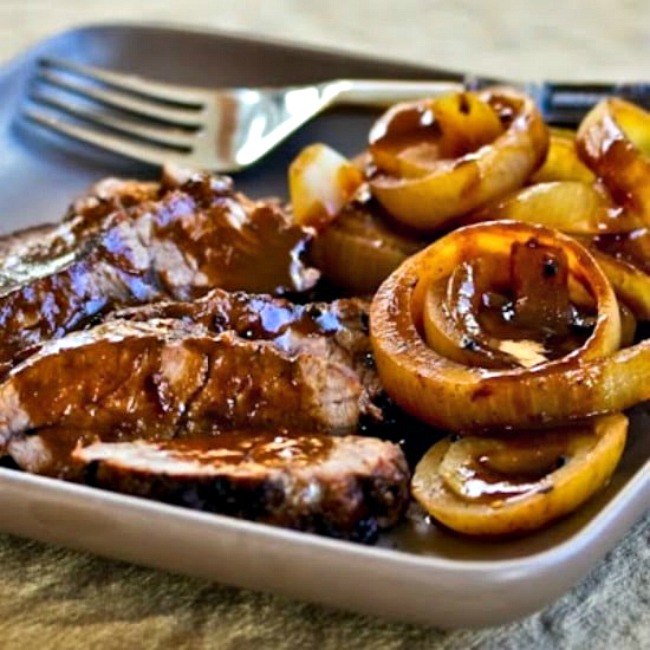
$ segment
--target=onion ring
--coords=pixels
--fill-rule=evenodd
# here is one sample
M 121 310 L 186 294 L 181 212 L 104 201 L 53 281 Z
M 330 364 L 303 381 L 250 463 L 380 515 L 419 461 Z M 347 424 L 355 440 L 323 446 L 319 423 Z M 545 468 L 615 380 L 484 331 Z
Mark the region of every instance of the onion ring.
M 476 223 L 481 221 L 506 219 L 538 224 L 558 229 L 566 233 L 579 236 L 628 235 L 634 239 L 649 217 L 644 208 L 645 196 L 650 202 L 650 194 L 641 180 L 650 178 L 650 163 L 643 154 L 650 151 L 650 114 L 620 100 L 603 101 L 585 119 L 576 138 L 569 133 L 552 130 L 549 150 L 544 164 L 531 178 L 532 184 L 459 220 L 459 223 Z M 619 261 L 603 252 L 594 252 L 619 296 L 632 310 L 638 320 L 650 320 L 650 276 L 632 260 Z M 578 153 L 604 177 L 600 178 L 579 159 Z
M 416 467 L 412 483 L 412 495 L 434 518 L 452 529 L 465 534 L 489 536 L 523 533 L 540 527 L 576 509 L 602 487 L 610 478 L 622 454 L 625 444 L 628 421 L 621 413 L 597 418 L 566 430 L 531 432 L 526 436 L 513 439 L 513 435 L 496 439 L 481 437 L 466 437 L 455 440 L 443 439 L 428 451 Z
M 650 276 L 632 263 L 619 259 L 592 248 L 592 254 L 611 283 L 617 295 L 630 309 L 636 319 L 647 321 L 650 320 Z
M 482 221 L 507 219 L 539 224 L 559 229 L 568 234 L 593 235 L 606 233 L 611 234 L 628 233 L 642 226 L 644 222 L 638 216 L 616 204 L 606 186 L 578 156 L 575 133 L 551 128 L 549 149 L 544 163 L 529 180 L 529 184 L 499 201 L 487 205 L 483 209 L 463 220 L 464 223 L 474 223 Z
M 436 427 L 459 431 L 481 430 L 498 427 L 526 428 L 623 410 L 650 397 L 650 339 L 620 351 L 620 313 L 612 287 L 592 255 L 573 239 L 542 227 L 512 222 L 493 222 L 466 227 L 452 232 L 402 264 L 380 287 L 371 306 L 371 338 L 377 367 L 384 387 L 393 400 L 409 413 Z M 535 367 L 498 370 L 465 366 L 447 359 L 428 346 L 422 324 L 426 293 L 437 281 L 448 276 L 462 260 L 494 253 L 506 254 L 513 241 L 526 242 L 531 238 L 560 247 L 567 252 L 571 271 L 590 293 L 597 306 L 598 316 L 592 333 L 583 346 L 560 358 Z
M 490 143 L 503 133 L 504 127 L 497 112 L 474 92 L 461 92 L 433 99 L 427 99 L 411 103 L 400 103 L 390 108 L 374 124 L 369 135 L 369 154 L 373 163 L 379 171 L 395 176 L 408 178 L 421 177 L 433 171 L 441 158 L 457 158 Z
M 422 249 L 428 242 L 404 232 L 386 218 L 382 209 L 371 199 L 367 199 L 360 191 L 355 198 L 343 207 L 337 216 L 313 241 L 310 250 L 310 259 L 321 271 L 324 277 L 336 287 L 357 295 L 373 294 L 382 282 L 410 255 Z
M 474 210 L 517 189 L 543 161 L 548 147 L 548 130 L 532 99 L 512 89 L 498 87 L 481 92 L 479 97 L 499 114 L 508 114 L 508 128 L 490 144 L 455 159 L 431 160 L 429 173 L 416 178 L 405 178 L 380 174 L 370 180 L 372 193 L 394 217 L 408 226 L 426 231 L 438 229 L 451 218 Z
M 551 128 L 548 152 L 543 164 L 530 178 L 530 183 L 542 183 L 560 181 L 574 181 L 586 184 L 592 184 L 597 181 L 597 177 L 591 169 L 579 158 L 575 144 L 575 132 L 563 129 Z

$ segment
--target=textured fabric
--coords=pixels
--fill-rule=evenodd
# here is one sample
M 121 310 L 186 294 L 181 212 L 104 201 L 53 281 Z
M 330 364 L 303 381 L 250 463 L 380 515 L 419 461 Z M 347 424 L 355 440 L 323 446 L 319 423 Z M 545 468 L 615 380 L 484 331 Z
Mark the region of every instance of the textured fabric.
M 0 648 L 108 648 L 169 649 L 220 648 L 229 650 L 370 648 L 382 650 L 414 650 L 434 647 L 442 649 L 583 649 L 650 649 L 650 515 L 634 529 L 583 582 L 545 610 L 522 621 L 508 625 L 478 630 L 441 631 L 416 626 L 402 625 L 315 606 L 115 562 L 7 536 L 0 537 Z

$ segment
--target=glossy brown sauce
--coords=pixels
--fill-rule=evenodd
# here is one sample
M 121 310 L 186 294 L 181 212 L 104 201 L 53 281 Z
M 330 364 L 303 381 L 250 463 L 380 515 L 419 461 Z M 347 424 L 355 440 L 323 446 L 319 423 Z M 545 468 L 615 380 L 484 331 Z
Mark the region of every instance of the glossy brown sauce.
M 317 281 L 318 273 L 313 269 L 306 269 L 302 261 L 311 235 L 300 227 L 290 223 L 278 205 L 270 203 L 255 203 L 240 195 L 225 195 L 210 191 L 210 177 L 194 177 L 179 190 L 169 195 L 164 206 L 151 215 L 153 236 L 151 242 L 157 275 L 166 292 L 177 299 L 189 299 L 204 294 L 206 290 L 217 286 L 227 290 L 241 290 L 279 294 L 309 288 Z M 263 272 L 260 272 L 260 260 L 263 260 Z
M 320 335 L 334 335 L 342 331 L 346 326 L 341 319 L 341 315 L 334 310 L 324 305 L 312 304 L 305 306 L 292 305 L 288 304 L 284 305 L 259 298 L 253 299 L 236 303 L 230 315 L 229 324 L 232 329 L 245 338 L 264 340 L 274 339 L 284 334 L 290 329 L 299 336 Z
M 162 197 L 166 189 L 164 178 L 162 183 L 125 180 L 116 178 L 106 178 L 92 187 L 88 195 L 81 197 L 73 202 L 63 219 L 70 232 L 76 237 L 96 229 L 101 226 L 104 219 L 114 212 L 126 210 L 144 202 L 157 200 Z
M 292 223 L 277 203 L 256 203 L 232 191 L 232 182 L 224 178 L 192 173 L 184 179 L 164 178 L 161 184 L 108 180 L 99 183 L 90 195 L 75 202 L 60 225 L 13 234 L 0 243 L 0 363 L 8 363 L 26 349 L 93 323 L 95 319 L 119 307 L 147 303 L 169 297 L 179 300 L 196 298 L 214 288 L 278 294 L 303 291 L 312 287 L 320 274 L 303 263 L 311 233 Z
M 483 450 L 459 469 L 464 480 L 463 496 L 474 503 L 489 504 L 498 507 L 500 503 L 525 494 L 549 491 L 552 487 L 549 476 L 570 461 L 572 454 L 571 433 L 559 431 L 523 432 L 506 438 L 507 445 L 488 451 Z
M 328 303 L 309 303 L 302 305 L 266 295 L 253 295 L 241 292 L 226 292 L 218 288 L 202 298 L 189 302 L 165 302 L 115 313 L 117 319 L 129 321 L 147 321 L 153 319 L 170 319 L 207 328 L 209 332 L 220 333 L 231 330 L 241 337 L 250 340 L 275 340 L 290 332 L 300 337 L 318 336 L 332 337 L 350 330 L 364 335 L 368 334 L 367 323 L 367 303 L 362 300 L 333 301 Z
M 428 151 L 432 158 L 437 158 L 441 155 L 440 146 L 442 131 L 429 102 L 420 102 L 415 104 L 405 105 L 387 113 L 384 118 L 377 121 L 370 133 L 369 140 L 371 150 L 380 150 L 388 152 L 394 155 L 408 148 L 419 147 Z
M 485 467 L 480 460 L 463 467 L 463 497 L 472 503 L 492 505 L 496 507 L 510 499 L 534 492 L 539 492 L 548 488 L 542 482 L 547 475 L 546 471 L 538 474 L 507 474 L 496 472 Z
M 75 448 L 99 442 L 100 438 L 95 431 L 84 431 L 61 426 L 40 428 L 37 432 L 27 433 L 25 437 L 38 436 L 40 453 L 32 453 L 22 454 L 17 451 L 17 459 L 20 465 L 28 471 L 45 475 L 65 478 L 74 476 L 77 471 L 72 461 L 72 454 Z M 126 431 L 114 430 L 110 436 L 101 436 L 112 441 L 130 440 L 132 436 Z
M 37 468 L 40 473 L 56 476 L 73 477 L 79 472 L 78 461 L 104 460 L 145 465 L 147 471 L 154 473 L 176 462 L 198 466 L 218 468 L 225 465 L 259 464 L 268 467 L 281 467 L 290 463 L 293 467 L 321 462 L 327 458 L 332 445 L 332 437 L 327 434 L 249 430 L 216 431 L 209 434 L 194 434 L 172 439 L 168 437 L 173 433 L 156 432 L 151 438 L 134 436 L 133 432 L 115 430 L 112 434 L 99 437 L 96 433 L 60 427 L 39 430 L 38 434 L 47 452 L 47 462 Z
M 498 361 L 499 351 L 508 354 L 520 352 L 527 363 L 534 364 L 560 358 L 583 345 L 593 330 L 595 323 L 595 312 L 571 302 L 568 287 L 568 261 L 561 249 L 529 242 L 525 244 L 515 244 L 512 249 L 509 283 L 498 282 L 494 284 L 484 276 L 491 271 L 480 260 L 461 265 L 454 276 L 453 303 L 465 333 L 465 343 L 468 350 L 482 350 L 489 355 L 491 348 L 498 348 L 494 361 Z
M 316 431 L 358 415 L 362 375 L 366 377 L 363 392 L 371 400 L 379 389 L 372 364 L 366 365 L 370 350 L 366 304 L 361 300 L 350 300 L 296 305 L 284 299 L 215 290 L 203 299 L 186 303 L 160 303 L 125 312 L 90 330 L 73 335 L 62 342 L 50 342 L 30 366 L 12 376 L 13 385 L 19 394 L 20 410 L 31 427 L 37 428 L 51 455 L 52 474 L 62 471 L 79 439 L 84 444 L 95 436 L 106 443 L 143 437 L 156 440 L 177 434 L 185 436 L 196 431 L 207 432 L 235 426 L 264 428 L 273 421 L 299 433 L 302 427 Z M 338 399 L 333 408 L 310 393 L 314 385 L 330 391 L 330 386 L 319 379 L 299 378 L 303 367 L 297 354 L 304 350 L 321 362 L 308 366 L 317 378 L 326 367 L 334 378 L 341 374 L 342 385 L 334 384 L 332 396 Z M 262 346 L 263 341 L 273 342 L 274 346 Z M 212 338 L 207 331 L 221 336 Z
M 629 193 L 628 180 L 625 175 L 621 179 L 620 172 L 631 164 L 636 155 L 635 147 L 628 141 L 613 114 L 609 110 L 592 130 L 591 137 L 578 140 L 577 145 L 584 148 L 588 154 L 587 158 L 596 164 L 598 174 L 605 182 L 616 204 L 628 207 L 635 211 L 640 207 Z
M 154 473 L 158 470 L 156 460 L 164 466 L 177 461 L 204 467 L 218 468 L 224 466 L 255 464 L 271 467 L 280 467 L 290 464 L 294 466 L 313 464 L 325 459 L 333 444 L 331 436 L 314 434 L 293 434 L 251 431 L 228 431 L 209 436 L 195 437 L 163 441 L 153 441 L 126 443 L 119 445 L 102 444 L 90 446 L 77 455 L 87 458 L 99 460 L 103 459 L 129 462 L 130 457 L 137 465 L 145 458 L 147 471 Z
M 442 164 L 450 164 L 454 167 L 472 163 L 472 156 L 478 149 L 493 142 L 512 121 L 512 108 L 504 103 L 499 104 L 491 98 L 485 103 L 471 93 L 459 93 L 439 100 L 426 101 L 398 105 L 377 121 L 370 133 L 370 151 L 379 171 L 400 176 L 420 176 Z

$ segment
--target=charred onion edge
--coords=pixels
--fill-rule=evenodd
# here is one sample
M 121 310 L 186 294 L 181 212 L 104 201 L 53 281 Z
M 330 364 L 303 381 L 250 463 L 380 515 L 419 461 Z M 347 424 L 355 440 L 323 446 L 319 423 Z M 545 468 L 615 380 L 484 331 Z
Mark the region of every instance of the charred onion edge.
M 615 307 L 620 337 L 620 322 L 616 300 L 611 285 L 589 252 L 569 237 L 542 227 L 510 222 L 493 222 L 466 227 L 453 232 L 403 263 L 380 287 L 371 305 L 371 339 L 379 375 L 387 392 L 404 410 L 434 426 L 457 431 L 485 430 L 491 428 L 525 428 L 623 410 L 650 397 L 650 339 L 618 352 L 608 353 L 601 349 L 604 356 L 585 358 L 585 353 L 606 327 L 603 309 L 611 314 Z M 512 241 L 536 237 L 545 242 L 565 247 L 583 269 L 584 277 L 597 303 L 599 316 L 593 333 L 583 347 L 560 359 L 529 369 L 521 368 L 499 371 L 463 366 L 446 359 L 429 348 L 420 333 L 423 299 L 428 287 L 438 274 L 448 273 L 450 265 L 458 260 L 459 252 L 448 252 L 455 244 L 482 236 L 496 237 L 508 235 Z M 618 345 L 615 340 L 607 346 Z

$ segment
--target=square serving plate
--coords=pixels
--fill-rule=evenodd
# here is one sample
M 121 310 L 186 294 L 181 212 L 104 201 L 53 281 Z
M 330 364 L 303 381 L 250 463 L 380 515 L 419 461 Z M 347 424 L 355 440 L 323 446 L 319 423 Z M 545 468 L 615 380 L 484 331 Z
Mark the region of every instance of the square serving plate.
M 626 452 L 609 486 L 574 515 L 534 535 L 506 542 L 477 542 L 456 537 L 414 515 L 394 531 L 384 535 L 375 548 L 189 510 L 0 468 L 0 530 L 120 559 L 394 619 L 444 627 L 489 625 L 510 621 L 534 612 L 554 600 L 584 576 L 648 509 L 650 493 L 650 415 L 644 407 L 635 410 Z M 338 77 L 446 78 L 452 75 L 431 69 L 366 59 L 221 34 L 153 26 L 102 25 L 70 30 L 41 43 L 0 70 L 0 188 L 1 206 L 0 229 L 4 232 L 60 218 L 71 199 L 93 182 L 107 175 L 150 177 L 156 172 L 112 155 L 72 144 L 22 123 L 18 115 L 37 56 L 48 55 L 127 71 L 167 81 L 198 85 L 267 85 L 318 81 Z M 287 164 L 305 144 L 321 140 L 351 155 L 362 148 L 373 116 L 365 112 L 338 110 L 317 118 L 260 165 L 236 177 L 238 187 L 254 196 L 285 193 Z

